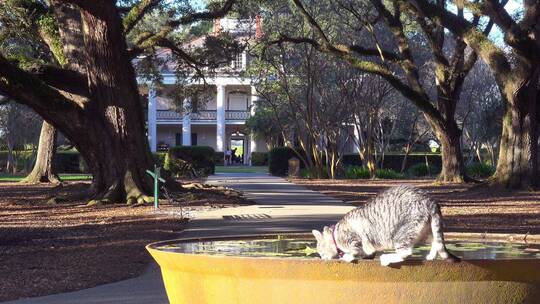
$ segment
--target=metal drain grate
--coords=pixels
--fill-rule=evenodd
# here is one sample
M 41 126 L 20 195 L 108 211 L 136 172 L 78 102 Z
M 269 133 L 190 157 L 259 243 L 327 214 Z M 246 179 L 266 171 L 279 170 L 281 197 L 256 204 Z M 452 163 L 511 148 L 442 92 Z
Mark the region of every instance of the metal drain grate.
M 239 221 L 244 220 L 263 219 L 267 219 L 271 218 L 271 216 L 267 214 L 245 214 L 241 215 L 225 215 L 224 214 L 223 219 L 228 220 Z

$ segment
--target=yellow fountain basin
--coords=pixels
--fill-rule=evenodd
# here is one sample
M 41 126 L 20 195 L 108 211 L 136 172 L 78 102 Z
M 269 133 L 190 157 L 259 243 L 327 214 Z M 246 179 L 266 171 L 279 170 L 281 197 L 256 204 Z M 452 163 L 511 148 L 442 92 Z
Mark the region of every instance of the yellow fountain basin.
M 380 266 L 378 261 L 363 260 L 357 263 L 348 263 L 336 261 L 329 262 L 316 259 L 299 259 L 221 256 L 201 254 L 190 254 L 157 250 L 165 242 L 148 245 L 147 249 L 160 266 L 170 304 L 185 303 L 193 304 L 206 303 L 244 303 L 248 304 L 263 303 L 424 303 L 540 303 L 540 259 L 468 260 L 453 264 L 442 261 L 408 261 L 394 268 Z M 188 238 L 174 242 L 190 241 Z

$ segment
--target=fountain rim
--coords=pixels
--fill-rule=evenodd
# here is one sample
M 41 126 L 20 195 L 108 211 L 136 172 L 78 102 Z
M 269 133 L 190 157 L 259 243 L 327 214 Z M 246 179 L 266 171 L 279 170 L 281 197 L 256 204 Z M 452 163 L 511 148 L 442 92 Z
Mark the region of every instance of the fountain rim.
M 194 256 L 218 258 L 228 258 L 248 260 L 259 260 L 263 259 L 278 260 L 287 260 L 279 257 L 262 257 L 231 255 L 208 254 L 200 253 L 190 253 L 170 251 L 163 251 L 156 247 L 165 245 L 198 241 L 213 241 L 247 239 L 254 239 L 258 237 L 267 237 L 280 235 L 289 237 L 294 236 L 311 236 L 310 232 L 295 231 L 297 232 L 271 232 L 247 234 L 240 234 L 216 236 L 187 237 L 154 242 L 144 246 L 149 252 L 153 251 L 164 252 L 171 254 L 182 256 Z M 540 235 L 518 234 L 482 233 L 465 233 L 455 232 L 453 233 L 445 233 L 445 238 L 453 240 L 468 240 L 478 242 L 508 242 L 520 244 L 540 244 Z M 531 261 L 540 260 L 540 258 L 536 259 L 503 258 L 501 259 L 466 259 L 465 262 L 500 261 Z M 327 262 L 320 259 L 296 257 L 290 260 L 302 261 L 321 262 Z M 364 263 L 379 263 L 378 261 L 372 260 L 360 260 Z M 429 262 L 446 262 L 438 260 Z M 416 262 L 425 260 L 409 260 Z M 334 260 L 333 262 L 339 262 L 339 260 Z

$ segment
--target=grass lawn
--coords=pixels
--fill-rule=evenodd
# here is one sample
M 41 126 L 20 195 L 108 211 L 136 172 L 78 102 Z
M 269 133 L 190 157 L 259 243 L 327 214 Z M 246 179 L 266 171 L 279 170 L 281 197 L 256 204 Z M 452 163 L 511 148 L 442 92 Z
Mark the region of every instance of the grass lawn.
M 268 167 L 266 166 L 216 166 L 216 173 L 268 173 Z
M 92 176 L 87 174 L 60 174 L 60 178 L 64 181 L 88 181 L 92 179 Z M 26 176 L 24 175 L 23 175 L 0 174 L 0 182 L 17 182 L 21 180 Z

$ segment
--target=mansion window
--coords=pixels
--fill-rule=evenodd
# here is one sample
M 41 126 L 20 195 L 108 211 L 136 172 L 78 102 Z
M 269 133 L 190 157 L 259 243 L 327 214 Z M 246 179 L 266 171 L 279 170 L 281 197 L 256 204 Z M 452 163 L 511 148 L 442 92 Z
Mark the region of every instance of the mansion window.
M 232 65 L 233 69 L 237 69 L 239 70 L 243 68 L 243 53 L 239 53 L 241 54 L 237 54 L 233 60 Z

